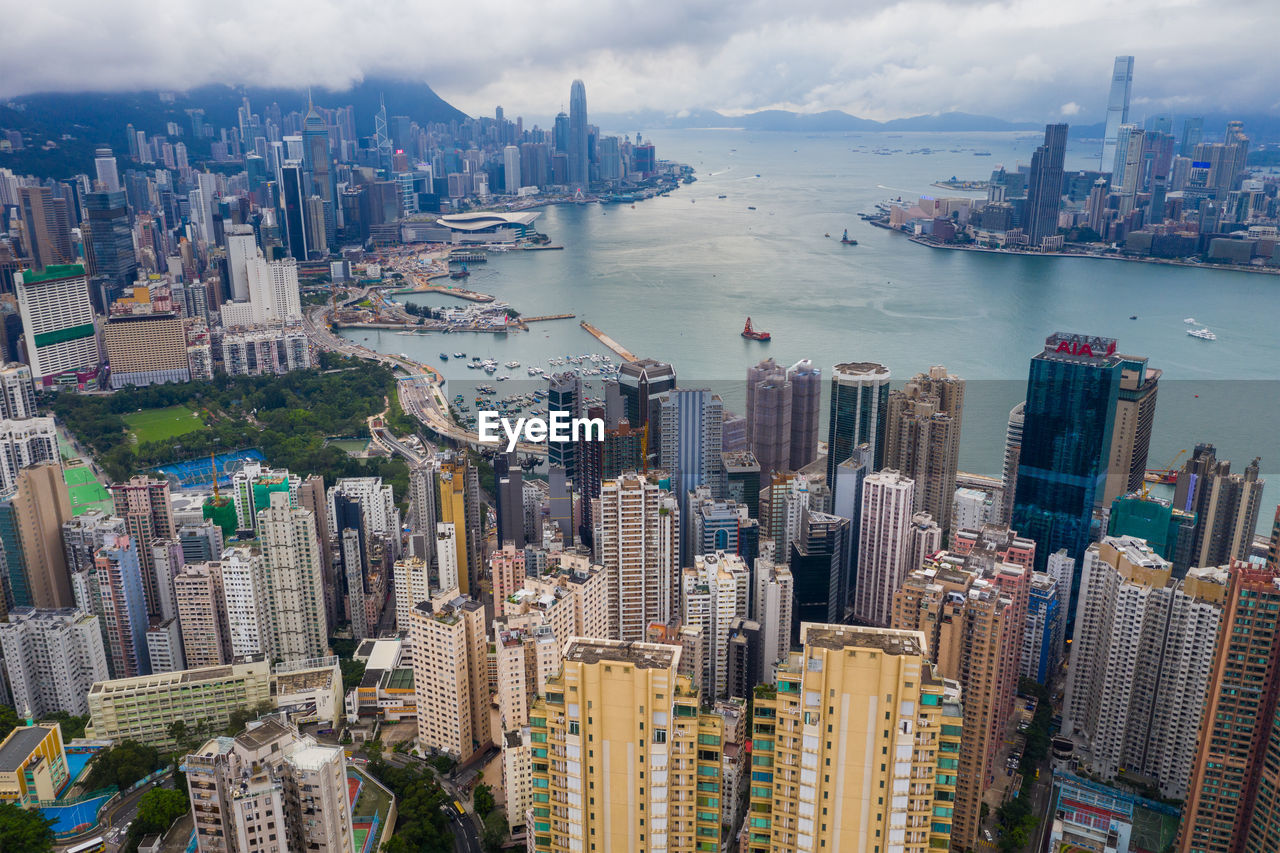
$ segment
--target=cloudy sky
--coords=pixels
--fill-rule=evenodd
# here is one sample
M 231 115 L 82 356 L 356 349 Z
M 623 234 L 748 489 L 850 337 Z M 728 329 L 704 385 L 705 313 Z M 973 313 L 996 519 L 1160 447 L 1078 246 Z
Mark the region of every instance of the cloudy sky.
M 571 78 L 585 79 L 591 111 L 717 109 L 731 114 L 772 107 L 808 111 L 835 109 L 878 120 L 954 110 L 1036 121 L 1064 117 L 1075 122 L 1101 121 L 1113 55 L 1127 52 L 1137 56 L 1133 108 L 1138 119 L 1150 113 L 1234 110 L 1261 112 L 1280 109 L 1280 53 L 1267 44 L 1280 19 L 1277 0 L 917 0 L 543 0 L 537 3 L 485 0 L 458 3 L 386 0 L 368 4 L 325 0 L 183 0 L 162 5 L 149 0 L 0 0 L 7 31 L 0 54 L 0 96 L 89 89 L 182 89 L 209 83 L 342 87 L 366 75 L 425 80 L 445 98 L 471 114 L 488 113 L 499 103 L 512 115 L 548 116 L 565 104 Z

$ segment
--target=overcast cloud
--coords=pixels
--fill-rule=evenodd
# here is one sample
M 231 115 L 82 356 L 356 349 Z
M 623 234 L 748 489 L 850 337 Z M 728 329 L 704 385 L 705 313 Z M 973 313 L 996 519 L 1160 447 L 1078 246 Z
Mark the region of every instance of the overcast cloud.
M 715 109 L 731 113 L 776 108 L 812 111 L 835 108 L 875 120 L 956 110 L 1022 120 L 1101 121 L 1113 55 L 1135 54 L 1134 118 L 1161 112 L 1277 110 L 1280 55 L 1270 44 L 1280 16 L 1277 0 L 948 0 L 817 0 L 808 3 L 762 0 L 578 0 L 433 2 L 385 0 L 367 4 L 329 0 L 185 0 L 163 4 L 147 0 L 0 0 L 6 32 L 0 50 L 0 97 L 45 91 L 184 89 L 210 83 L 343 87 L 367 75 L 426 80 L 440 95 L 470 114 L 487 114 L 499 103 L 511 114 L 547 116 L 566 106 L 570 79 L 585 79 L 591 111 Z

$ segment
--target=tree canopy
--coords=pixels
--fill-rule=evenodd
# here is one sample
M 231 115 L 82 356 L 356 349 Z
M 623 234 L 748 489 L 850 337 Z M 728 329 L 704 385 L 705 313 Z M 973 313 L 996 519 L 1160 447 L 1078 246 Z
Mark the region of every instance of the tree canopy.
M 52 827 L 54 823 L 37 810 L 29 810 L 10 803 L 0 803 L 0 851 L 23 851 L 23 853 L 48 853 L 53 849 L 55 838 Z
M 100 753 L 93 762 L 87 782 L 87 789 L 95 789 L 113 785 L 123 790 L 128 788 L 138 781 L 164 765 L 165 761 L 157 749 L 134 741 L 125 741 L 119 745 Z

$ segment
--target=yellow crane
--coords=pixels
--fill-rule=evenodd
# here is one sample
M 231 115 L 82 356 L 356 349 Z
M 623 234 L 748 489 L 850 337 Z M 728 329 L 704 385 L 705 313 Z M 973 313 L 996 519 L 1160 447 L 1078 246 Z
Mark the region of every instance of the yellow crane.
M 1177 452 L 1164 468 L 1156 469 L 1146 469 L 1141 495 L 1142 500 L 1147 500 L 1149 492 L 1148 484 L 1152 482 L 1161 483 L 1168 482 L 1170 477 L 1176 477 L 1176 463 L 1188 451 L 1184 448 Z

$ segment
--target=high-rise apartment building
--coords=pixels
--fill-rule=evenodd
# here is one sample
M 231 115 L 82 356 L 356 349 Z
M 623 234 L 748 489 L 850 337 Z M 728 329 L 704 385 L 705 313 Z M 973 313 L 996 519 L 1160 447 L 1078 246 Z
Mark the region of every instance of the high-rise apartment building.
M 760 624 L 762 633 L 760 654 L 762 670 L 766 681 L 772 683 L 774 670 L 779 662 L 785 660 L 790 652 L 794 609 L 794 580 L 789 567 L 786 563 L 775 563 L 771 558 L 759 557 L 753 568 L 752 620 Z
M 542 853 L 582 850 L 664 850 L 674 853 L 690 853 L 719 845 L 723 723 L 720 717 L 699 712 L 699 693 L 688 678 L 679 674 L 681 647 L 649 643 L 573 638 L 566 646 L 562 673 L 550 681 L 530 712 L 533 800 L 530 849 Z M 538 791 L 548 791 L 546 802 L 536 796 Z
M 1032 576 L 1027 609 L 1027 619 L 1023 635 L 1022 658 L 1022 676 L 1036 681 L 1047 686 L 1060 665 L 1063 651 L 1063 604 L 1059 596 L 1059 588 L 1056 578 L 1046 573 L 1035 572 Z
M 748 616 L 751 581 L 749 567 L 739 555 L 721 551 L 695 556 L 693 566 L 682 570 L 681 619 L 683 626 L 701 628 L 703 647 L 703 670 L 698 679 L 703 695 L 709 699 L 727 697 L 729 652 L 728 645 L 730 626 L 734 619 Z
M 175 601 L 187 666 L 193 668 L 216 666 L 227 663 L 229 659 L 228 627 L 223 596 L 219 562 L 186 565 L 173 579 Z
M 808 360 L 803 360 L 788 368 L 780 366 L 771 358 L 748 369 L 746 395 L 746 415 L 748 442 L 764 473 L 798 470 L 816 459 L 821 391 L 821 372 Z
M 884 466 L 889 393 L 890 371 L 884 366 L 873 362 L 838 364 L 832 369 L 830 411 L 828 435 L 827 480 L 828 484 L 836 485 L 835 468 L 850 456 L 859 444 L 868 443 L 872 449 L 872 469 L 877 470 Z
M 40 609 L 21 607 L 10 611 L 7 622 L 0 622 L 0 657 L 4 662 L 14 709 L 38 719 L 59 711 L 78 716 L 88 714 L 87 694 L 94 683 L 108 678 L 107 660 L 98 617 L 72 608 Z
M 1101 503 L 1105 488 L 1123 361 L 1115 352 L 1117 343 L 1112 339 L 1055 332 L 1046 341 L 1044 349 L 1031 360 L 1027 389 L 1012 526 L 1037 544 L 1036 570 L 1043 571 L 1049 554 L 1063 548 L 1078 563 L 1090 541 L 1093 512 Z M 1074 621 L 1079 579 L 1072 580 L 1067 619 L 1068 633 Z
M 52 462 L 19 470 L 14 491 L 0 496 L 0 550 L 3 554 L 8 596 L 14 606 L 30 606 L 43 609 L 71 607 L 75 602 L 61 536 L 63 525 L 72 518 L 71 505 L 59 463 Z
M 454 459 L 441 461 L 439 469 L 439 522 L 454 525 L 459 590 L 466 595 L 478 591 L 484 535 L 480 525 L 480 507 L 478 471 L 463 455 Z
M 16 487 L 19 472 L 25 468 L 45 463 L 56 463 L 61 461 L 57 446 L 57 433 L 53 417 L 28 417 L 20 420 L 0 420 L 0 493 L 10 492 Z
M 111 490 L 115 514 L 125 520 L 128 533 L 136 543 L 142 570 L 147 613 L 161 613 L 151 544 L 158 539 L 173 539 L 176 535 L 170 503 L 170 488 L 168 480 L 136 475 L 126 482 L 113 484 Z
M 1081 584 L 1081 601 L 1068 669 L 1062 733 L 1082 741 L 1087 769 L 1106 780 L 1115 779 L 1122 770 L 1155 780 L 1163 796 L 1183 800 L 1192 770 L 1202 711 L 1208 699 L 1215 641 L 1218 636 L 1229 577 L 1227 568 L 1195 568 L 1182 580 L 1173 579 L 1170 563 L 1157 555 L 1144 541 L 1131 537 L 1105 537 L 1086 551 Z
M 410 627 L 418 723 L 418 743 L 422 749 L 436 749 L 464 760 L 490 745 L 488 657 L 487 653 L 488 637 L 484 608 L 479 601 L 458 593 L 457 588 L 443 591 L 431 600 L 417 603 L 413 609 Z
M 95 317 L 84 268 L 78 264 L 45 265 L 42 272 L 25 271 L 15 276 L 17 298 L 27 349 L 27 355 L 35 382 L 43 386 L 52 386 L 65 373 L 75 385 L 83 376 L 87 382 L 96 374 L 101 363 L 95 324 Z
M 752 766 L 745 848 L 750 853 L 886 850 L 920 853 L 950 847 L 961 741 L 961 712 L 958 687 L 939 677 L 926 655 L 925 638 L 919 632 L 807 623 L 801 626 L 802 651 L 792 652 L 786 665 L 779 669 L 776 689 L 758 689 L 754 698 Z
M 1280 574 L 1237 562 L 1230 567 L 1230 575 L 1220 621 L 1224 634 L 1214 646 L 1200 731 L 1177 846 L 1178 853 L 1259 853 L 1277 848 L 1277 792 L 1280 788 L 1280 729 L 1277 725 L 1277 701 L 1280 696 L 1280 668 L 1270 664 L 1280 652 L 1277 614 L 1280 610 Z
M 151 673 L 145 637 L 149 626 L 138 545 L 133 537 L 107 534 L 103 545 L 95 554 L 95 572 L 108 651 L 115 676 L 122 679 Z
M 328 652 L 328 629 L 324 605 L 323 570 L 314 516 L 310 510 L 291 505 L 287 494 L 276 492 L 270 495 L 270 506 L 258 512 L 258 526 L 264 563 L 267 597 L 267 629 L 271 635 L 270 645 L 274 652 L 273 658 L 286 662 L 322 657 Z
M 610 606 L 609 637 L 624 640 L 643 640 L 650 623 L 667 624 L 676 612 L 679 569 L 680 517 L 678 505 L 674 497 L 654 483 L 633 472 L 603 483 L 594 540 L 596 561 L 602 565 L 608 581 Z
M 857 575 L 851 580 L 853 617 L 865 624 L 887 626 L 891 620 L 894 596 L 908 573 L 911 517 L 913 513 L 915 484 L 894 470 L 883 470 L 867 476 L 863 484 L 858 554 Z
M 1229 460 L 1218 460 L 1213 444 L 1197 444 L 1191 458 L 1187 460 L 1178 476 L 1173 505 L 1175 509 L 1195 514 L 1196 524 L 1190 557 L 1192 566 L 1222 565 L 1231 561 L 1247 559 L 1257 524 L 1265 481 L 1259 478 L 1259 459 L 1255 458 L 1243 473 L 1231 474 Z
M 1062 201 L 1063 168 L 1068 131 L 1067 124 L 1050 124 L 1045 127 L 1044 143 L 1033 151 L 1028 182 L 1028 192 L 1024 217 L 1024 230 L 1033 248 L 1040 246 L 1045 238 L 1056 236 L 1058 229 L 1058 219 Z
M 948 373 L 942 366 L 934 366 L 926 373 L 919 374 L 908 381 L 903 389 L 889 392 L 884 466 L 898 471 L 915 482 L 915 510 L 929 513 L 944 532 L 950 529 L 963 409 L 965 381 Z
M 354 849 L 354 833 L 345 753 L 340 747 L 322 745 L 272 716 L 249 724 L 247 729 L 233 738 L 213 738 L 181 760 L 195 823 L 196 849 L 202 853 L 275 853 L 306 850 L 318 853 L 347 853 Z
M 28 365 L 13 362 L 0 365 L 0 418 L 7 420 L 29 419 L 37 415 L 31 369 Z
M 1163 371 L 1148 366 L 1147 358 L 1122 356 L 1120 388 L 1117 403 L 1103 499 L 1108 505 L 1119 496 L 1142 490 L 1157 402 L 1158 383 Z
M 992 521 L 1002 524 L 1011 524 L 1015 498 L 1025 419 L 1025 401 L 1012 408 L 1010 413 L 1006 430 L 1001 485 L 1001 501 L 999 515 Z

